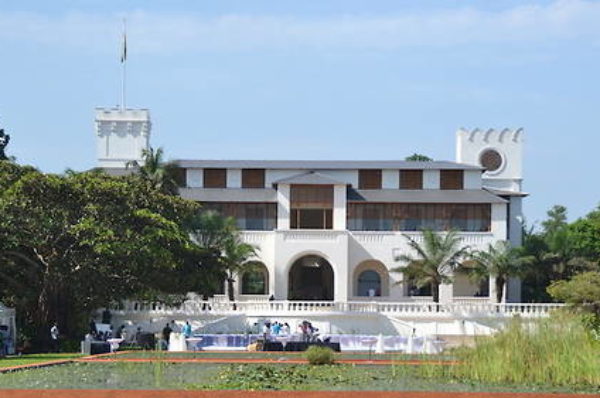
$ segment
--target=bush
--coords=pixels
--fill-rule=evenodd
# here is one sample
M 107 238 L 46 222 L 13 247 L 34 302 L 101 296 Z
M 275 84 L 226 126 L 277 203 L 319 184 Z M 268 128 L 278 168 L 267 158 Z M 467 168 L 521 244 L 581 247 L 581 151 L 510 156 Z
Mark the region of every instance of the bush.
M 328 347 L 318 346 L 310 346 L 303 355 L 306 360 L 312 365 L 332 365 L 335 361 L 335 355 L 333 350 Z

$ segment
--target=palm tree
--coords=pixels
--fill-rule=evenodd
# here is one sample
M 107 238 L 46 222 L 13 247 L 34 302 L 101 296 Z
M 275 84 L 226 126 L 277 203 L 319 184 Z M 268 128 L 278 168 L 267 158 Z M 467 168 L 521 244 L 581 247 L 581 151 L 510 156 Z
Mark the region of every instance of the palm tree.
M 190 228 L 193 240 L 200 246 L 207 249 L 222 252 L 226 241 L 232 237 L 237 231 L 236 222 L 235 218 L 231 217 L 224 217 L 214 210 L 207 210 L 201 212 L 192 222 Z
M 175 177 L 178 167 L 173 163 L 169 162 L 167 163 L 163 161 L 164 152 L 162 148 L 155 149 L 151 147 L 148 149 L 142 149 L 142 155 L 143 163 L 141 166 L 138 161 L 130 161 L 126 163 L 126 168 L 131 167 L 137 169 L 141 179 L 149 184 L 154 188 L 168 194 L 173 195 L 177 193 L 178 184 Z
M 398 267 L 392 269 L 391 272 L 399 273 L 403 274 L 405 278 L 414 282 L 418 288 L 430 285 L 432 289 L 433 302 L 439 303 L 439 286 L 444 283 L 450 283 L 452 280 L 450 275 L 457 267 L 460 263 L 461 259 L 466 256 L 468 247 L 461 245 L 461 240 L 455 231 L 450 231 L 446 233 L 437 233 L 428 229 L 422 231 L 423 241 L 422 245 L 410 236 L 404 235 L 409 245 L 417 255 L 409 254 L 403 254 L 395 258 L 395 261 L 401 261 L 407 265 Z
M 253 259 L 257 254 L 257 248 L 253 245 L 242 242 L 239 234 L 235 233 L 230 238 L 225 240 L 221 259 L 227 274 L 227 292 L 229 301 L 234 301 L 234 291 L 233 284 L 237 275 L 240 275 L 261 265 L 259 261 Z
M 508 241 L 499 241 L 494 244 L 489 244 L 487 250 L 483 251 L 476 251 L 472 253 L 469 259 L 462 264 L 460 271 L 467 274 L 473 282 L 478 283 L 489 277 L 495 277 L 496 298 L 497 304 L 502 302 L 504 288 L 509 278 L 522 275 L 525 271 L 524 266 L 530 264 L 535 260 L 533 256 L 529 256 L 523 255 L 521 250 L 512 247 Z

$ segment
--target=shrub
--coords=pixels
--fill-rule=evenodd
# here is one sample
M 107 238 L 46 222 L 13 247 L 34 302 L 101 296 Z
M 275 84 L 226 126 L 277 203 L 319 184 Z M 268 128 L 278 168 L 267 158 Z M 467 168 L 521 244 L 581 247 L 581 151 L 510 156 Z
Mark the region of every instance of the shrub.
M 335 363 L 335 355 L 333 350 L 328 347 L 318 346 L 310 346 L 303 355 L 306 360 L 312 365 L 329 365 Z

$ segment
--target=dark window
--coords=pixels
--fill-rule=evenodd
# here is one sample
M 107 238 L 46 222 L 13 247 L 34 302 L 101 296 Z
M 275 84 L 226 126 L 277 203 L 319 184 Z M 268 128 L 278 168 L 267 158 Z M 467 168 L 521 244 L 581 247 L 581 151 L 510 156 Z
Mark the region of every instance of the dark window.
M 291 209 L 290 228 L 292 229 L 332 229 L 332 209 Z
M 277 207 L 277 203 L 243 203 L 221 202 L 206 202 L 202 204 L 202 210 L 214 210 L 226 217 L 232 217 L 236 219 L 237 226 L 242 230 L 274 230 L 276 227 Z
M 267 294 L 268 285 L 267 278 L 268 273 L 265 267 L 261 265 L 260 269 L 253 270 L 245 272 L 242 277 L 242 294 Z
M 226 169 L 216 168 L 208 168 L 203 170 L 203 188 L 226 188 Z
M 242 188 L 265 188 L 265 169 L 242 169 Z
M 368 270 L 361 272 L 358 278 L 357 289 L 357 296 L 368 297 L 381 296 L 381 279 L 380 275 L 375 271 L 371 270 Z
M 491 204 L 467 204 L 455 203 L 445 204 L 441 203 L 437 204 L 385 203 L 348 203 L 347 210 L 347 224 L 349 230 L 364 231 L 418 231 L 426 228 L 438 231 L 443 231 L 454 229 L 459 231 L 478 232 L 490 231 L 491 225 Z
M 481 154 L 480 158 L 480 162 L 481 166 L 485 168 L 487 172 L 492 172 L 497 170 L 501 167 L 503 163 L 503 159 L 499 152 L 493 149 L 488 149 Z
M 440 189 L 445 190 L 459 190 L 463 189 L 464 183 L 464 170 L 440 170 Z
M 381 189 L 382 183 L 382 170 L 374 169 L 376 170 L 370 169 L 364 170 L 359 170 L 359 189 Z
M 400 189 L 413 190 L 418 190 L 423 189 L 423 170 L 400 170 Z
M 172 170 L 172 176 L 178 187 L 185 187 L 187 186 L 187 182 L 186 169 L 184 168 L 177 167 Z
M 292 185 L 290 191 L 290 205 L 291 209 L 290 216 L 290 228 L 295 229 L 332 229 L 333 219 L 333 186 L 329 185 Z

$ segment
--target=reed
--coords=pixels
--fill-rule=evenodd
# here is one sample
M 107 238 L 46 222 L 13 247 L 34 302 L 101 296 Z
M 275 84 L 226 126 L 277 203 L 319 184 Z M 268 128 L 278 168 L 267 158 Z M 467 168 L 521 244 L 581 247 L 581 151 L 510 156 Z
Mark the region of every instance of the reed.
M 478 382 L 495 383 L 506 383 L 526 385 L 579 386 L 600 386 L 600 343 L 584 325 L 579 316 L 565 313 L 557 313 L 550 317 L 527 323 L 518 319 L 513 320 L 506 329 L 492 337 L 478 339 L 475 348 L 458 351 L 461 363 L 452 367 L 450 372 L 458 379 Z

